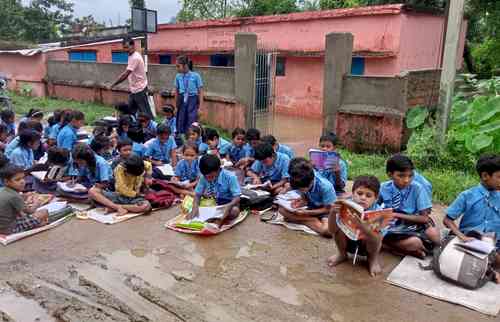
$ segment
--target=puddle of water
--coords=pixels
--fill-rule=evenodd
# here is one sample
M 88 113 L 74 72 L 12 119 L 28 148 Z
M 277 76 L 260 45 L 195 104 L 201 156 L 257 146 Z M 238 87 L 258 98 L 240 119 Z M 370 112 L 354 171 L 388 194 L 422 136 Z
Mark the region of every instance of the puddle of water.
M 2 311 L 11 317 L 14 321 L 27 322 L 56 322 L 56 320 L 47 313 L 36 301 L 25 298 L 11 292 L 7 292 L 0 295 L 0 311 Z
M 113 252 L 112 254 L 104 254 L 107 260 L 107 265 L 110 267 L 115 268 L 122 272 L 136 275 L 147 281 L 153 285 L 166 290 L 172 287 L 176 282 L 174 277 L 160 270 L 159 257 L 146 251 L 141 249 L 142 250 L 125 250 Z
M 275 298 L 285 303 L 297 306 L 301 306 L 302 302 L 300 298 L 300 293 L 296 288 L 289 284 L 283 287 L 266 283 L 267 284 L 262 284 L 257 287 L 257 290 L 260 292 Z

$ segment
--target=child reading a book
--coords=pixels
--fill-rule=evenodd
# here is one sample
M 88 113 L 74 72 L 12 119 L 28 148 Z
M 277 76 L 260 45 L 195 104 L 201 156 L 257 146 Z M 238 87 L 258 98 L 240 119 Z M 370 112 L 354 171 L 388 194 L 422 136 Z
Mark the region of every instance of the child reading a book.
M 274 136 L 270 135 L 265 135 L 267 136 L 262 137 L 262 142 L 270 144 L 276 152 L 278 152 L 282 153 L 286 155 L 290 158 L 290 160 L 294 158 L 295 156 L 293 149 L 286 145 L 278 143 L 278 142 Z
M 117 150 L 120 154 L 112 160 L 111 167 L 113 171 L 114 171 L 116 167 L 117 166 L 131 155 L 132 155 L 133 151 L 133 142 L 129 139 L 121 139 L 120 141 L 119 139 L 117 146 Z
M 432 202 L 427 190 L 419 183 L 414 178 L 414 165 L 408 157 L 398 154 L 390 158 L 387 162 L 386 167 L 386 171 L 391 180 L 383 183 L 381 186 L 379 198 L 379 204 L 383 204 L 385 208 L 392 208 L 395 212 L 394 216 L 397 220 L 388 229 L 383 241 L 386 245 L 397 252 L 423 258 L 427 252 L 432 250 L 434 246 L 440 244 L 440 237 L 439 230 L 435 227 L 435 223 L 430 216 L 432 208 Z
M 201 155 L 208 154 L 212 154 L 216 155 L 220 158 L 224 157 L 228 152 L 229 146 L 230 148 L 230 143 L 226 140 L 220 137 L 217 130 L 210 128 L 206 128 L 204 135 L 204 142 L 200 144 L 199 148 L 199 152 Z
M 86 144 L 81 143 L 76 145 L 72 152 L 72 156 L 75 166 L 70 175 L 78 177 L 78 182 L 88 188 L 95 186 L 101 189 L 107 187 L 112 175 L 111 167 L 102 157 L 98 155 Z
M 48 146 L 55 146 L 57 143 L 57 138 L 60 131 L 63 128 L 71 121 L 72 110 L 68 109 L 66 109 L 58 112 L 58 113 L 54 112 L 53 118 L 57 122 L 50 127 L 47 142 Z
M 290 183 L 291 189 L 297 190 L 303 194 L 303 198 L 292 203 L 294 211 L 288 210 L 280 206 L 279 211 L 287 221 L 304 225 L 310 228 L 319 234 L 327 237 L 331 237 L 328 227 L 328 216 L 332 205 L 336 199 L 335 191 L 332 184 L 315 172 L 311 163 L 303 158 L 295 158 L 290 163 L 289 169 L 290 173 Z
M 77 142 L 78 138 L 77 133 L 80 128 L 84 125 L 85 118 L 84 114 L 80 111 L 73 111 L 69 117 L 70 121 L 67 125 L 62 128 L 58 134 L 57 139 L 57 145 L 59 148 L 63 148 L 71 152 Z
M 34 177 L 33 188 L 36 192 L 44 194 L 51 193 L 55 193 L 57 189 L 57 182 L 66 181 L 70 181 L 71 157 L 69 151 L 55 147 L 50 147 L 47 152 L 47 161 L 43 167 L 46 172 L 45 178 Z
M 25 188 L 24 174 L 24 170 L 17 166 L 11 164 L 0 169 L 0 177 L 4 183 L 4 187 L 0 189 L 0 209 L 3 209 L 0 213 L 0 234 L 7 235 L 26 231 L 46 225 L 48 222 L 48 214 L 47 210 L 37 211 L 39 207 L 43 206 L 38 200 L 28 206 L 25 201 L 21 193 Z
M 244 129 L 240 128 L 235 128 L 232 133 L 232 141 L 227 151 L 227 156 L 232 163 L 236 166 L 239 167 L 241 160 L 247 157 L 245 147 L 245 137 L 246 133 Z
M 261 137 L 259 129 L 251 128 L 247 130 L 246 135 L 246 142 L 245 146 L 247 157 L 251 159 L 254 158 L 255 153 L 255 149 L 261 144 Z M 249 160 L 252 161 L 254 160 Z
M 35 162 L 34 155 L 34 150 L 38 149 L 40 142 L 41 137 L 39 133 L 33 130 L 27 130 L 22 132 L 19 136 L 19 143 L 18 147 L 13 150 L 10 156 L 10 160 L 13 164 L 26 170 L 30 170 L 33 166 Z
M 368 268 L 370 275 L 374 277 L 381 272 L 381 267 L 379 261 L 379 255 L 382 244 L 382 236 L 384 232 L 380 233 L 375 232 L 355 214 L 350 217 L 365 237 L 361 240 L 354 241 L 348 238 L 344 232 L 339 227 L 337 223 L 339 214 L 340 204 L 335 204 L 332 208 L 329 219 L 329 230 L 333 236 L 338 250 L 338 254 L 330 257 L 328 260 L 328 266 L 334 267 L 347 260 L 349 254 L 354 255 L 367 256 L 368 262 Z M 355 179 L 352 190 L 352 200 L 363 208 L 364 211 L 379 210 L 383 208 L 377 204 L 380 188 L 380 182 L 375 176 L 361 176 Z
M 174 192 L 182 196 L 189 195 L 194 196 L 194 189 L 198 182 L 200 172 L 199 167 L 198 149 L 195 144 L 187 143 L 182 147 L 183 159 L 179 161 L 175 169 L 175 176 L 171 179 L 174 183 L 171 187 Z
M 145 137 L 145 141 L 147 141 L 156 137 L 156 133 L 158 125 L 148 114 L 144 113 L 139 113 L 138 116 L 138 122 L 143 132 Z M 171 131 L 171 135 L 174 135 L 174 132 Z
M 268 188 L 272 195 L 276 195 L 284 191 L 286 185 L 290 177 L 288 172 L 290 161 L 287 155 L 275 151 L 271 145 L 264 143 L 262 143 L 255 148 L 255 161 L 248 172 L 248 176 L 252 178 L 254 185 L 259 185 L 270 181 L 270 186 Z
M 200 203 L 202 197 L 215 199 L 217 204 L 226 206 L 224 214 L 221 218 L 216 220 L 215 222 L 220 228 L 224 222 L 232 220 L 238 217 L 240 212 L 239 206 L 240 202 L 241 188 L 235 175 L 227 170 L 221 169 L 221 163 L 219 157 L 212 155 L 206 155 L 201 158 L 199 165 L 200 171 L 202 175 L 195 189 L 195 194 L 192 211 L 188 214 L 187 219 L 192 219 L 198 216 Z
M 128 213 L 141 213 L 151 211 L 151 206 L 149 202 L 145 200 L 142 194 L 144 189 L 151 184 L 152 168 L 151 163 L 142 160 L 139 156 L 132 154 L 121 162 L 114 170 L 115 187 L 115 191 L 110 191 L 97 185 L 91 188 L 89 192 L 89 197 L 96 202 L 106 207 L 111 212 L 117 212 L 119 216 L 125 215 Z
M 177 146 L 174 139 L 171 135 L 170 128 L 162 124 L 157 129 L 157 138 L 152 141 L 147 148 L 145 153 L 145 157 L 149 158 L 154 166 L 160 166 L 166 164 L 171 164 L 173 168 L 177 163 L 177 158 L 175 150 Z
M 482 235 L 495 233 L 497 251 L 495 264 L 497 269 L 496 282 L 500 284 L 500 273 L 497 272 L 500 268 L 500 155 L 489 154 L 481 156 L 477 162 L 476 169 L 480 178 L 480 184 L 461 193 L 455 201 L 447 208 L 444 223 L 453 233 L 465 242 L 474 239 L 471 236 L 478 233 Z M 461 218 L 459 226 L 454 222 Z
M 336 193 L 339 194 L 345 193 L 345 186 L 347 181 L 348 175 L 348 169 L 347 164 L 339 155 L 339 162 L 334 164 L 332 168 L 319 170 L 319 173 L 333 184 L 335 188 Z M 319 146 L 321 151 L 328 152 L 336 152 L 339 142 L 337 137 L 334 133 L 330 132 L 325 134 L 320 137 L 320 141 Z

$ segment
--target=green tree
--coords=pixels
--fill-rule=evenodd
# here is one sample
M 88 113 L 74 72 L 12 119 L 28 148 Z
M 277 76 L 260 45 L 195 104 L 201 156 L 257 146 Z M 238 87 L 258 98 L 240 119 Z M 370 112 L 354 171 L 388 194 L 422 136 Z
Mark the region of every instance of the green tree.
M 2 0 L 0 3 L 0 19 L 3 23 L 0 24 L 0 39 L 9 40 L 19 40 L 22 36 L 20 26 L 23 20 L 23 7 L 20 0 Z
M 146 5 L 145 0 L 129 0 L 130 5 L 131 7 L 142 8 L 146 8 Z
M 229 0 L 182 0 L 181 3 L 182 7 L 176 18 L 176 21 L 183 22 L 191 21 L 196 20 L 219 19 L 224 18 L 230 15 L 231 7 L 232 5 Z
M 286 14 L 294 12 L 301 11 L 296 0 L 243 0 L 235 5 L 235 15 L 240 17 L 255 16 L 269 15 L 282 14 Z

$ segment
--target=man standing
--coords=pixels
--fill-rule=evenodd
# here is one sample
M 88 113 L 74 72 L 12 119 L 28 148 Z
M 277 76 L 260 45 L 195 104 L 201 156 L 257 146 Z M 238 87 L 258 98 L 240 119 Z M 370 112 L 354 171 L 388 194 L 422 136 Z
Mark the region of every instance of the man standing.
M 127 50 L 129 55 L 127 68 L 111 86 L 111 89 L 117 85 L 128 79 L 130 93 L 129 100 L 129 104 L 130 110 L 137 114 L 138 113 L 145 113 L 153 119 L 153 115 L 148 101 L 147 88 L 148 83 L 146 74 L 144 61 L 141 54 L 135 49 L 135 41 L 132 39 L 125 39 L 123 45 L 125 50 Z

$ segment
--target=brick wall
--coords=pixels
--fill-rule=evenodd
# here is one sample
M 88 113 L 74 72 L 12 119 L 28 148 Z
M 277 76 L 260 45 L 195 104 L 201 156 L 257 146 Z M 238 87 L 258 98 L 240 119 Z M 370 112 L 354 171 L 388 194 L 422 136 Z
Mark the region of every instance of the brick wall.
M 441 70 L 416 70 L 414 71 L 409 71 L 408 74 L 407 103 L 409 108 L 421 105 L 421 106 L 432 107 L 436 106 L 438 102 Z

